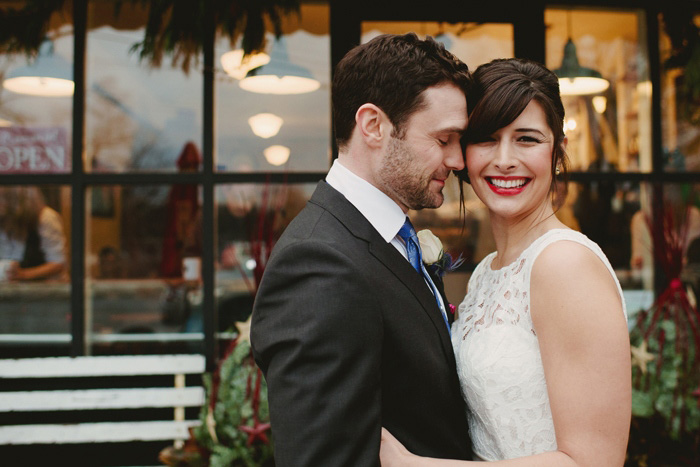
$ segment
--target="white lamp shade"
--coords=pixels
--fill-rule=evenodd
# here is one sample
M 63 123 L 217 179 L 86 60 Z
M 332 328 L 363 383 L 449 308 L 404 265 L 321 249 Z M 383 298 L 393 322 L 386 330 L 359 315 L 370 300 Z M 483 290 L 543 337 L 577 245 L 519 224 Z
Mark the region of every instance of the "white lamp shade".
M 283 123 L 283 119 L 271 113 L 260 113 L 249 118 L 248 122 L 252 130 L 255 135 L 266 139 L 276 135 L 279 131 Z
M 74 82 L 66 79 L 38 76 L 22 76 L 7 79 L 3 82 L 3 86 L 10 91 L 21 94 L 49 97 L 63 97 L 72 96 L 74 91 Z
M 250 70 L 266 64 L 270 62 L 270 56 L 265 53 L 260 53 L 249 55 L 244 57 L 244 53 L 242 49 L 237 49 L 224 53 L 221 57 L 221 64 L 225 72 L 230 76 L 239 80 L 243 79 Z
M 53 44 L 49 39 L 41 44 L 37 57 L 31 64 L 9 70 L 2 86 L 12 92 L 36 96 L 53 97 L 65 97 L 72 96 L 74 91 L 74 83 L 72 79 L 72 69 L 68 61 L 53 52 Z
M 270 53 L 270 63 L 250 70 L 245 78 L 239 82 L 239 86 L 243 89 L 250 92 L 281 95 L 288 94 L 298 94 L 311 92 L 320 88 L 320 82 L 314 78 L 309 70 L 291 61 L 287 50 L 286 39 L 281 36 L 274 44 Z
M 574 78 L 559 78 L 560 93 L 564 96 L 585 95 L 597 94 L 606 90 L 609 86 L 609 82 L 605 79 L 593 77 L 578 77 Z
M 287 147 L 279 145 L 274 145 L 265 149 L 263 153 L 268 163 L 275 166 L 280 166 L 284 164 L 288 161 L 290 153 L 290 149 Z
M 239 86 L 243 89 L 250 92 L 281 95 L 290 94 L 299 94 L 311 92 L 320 88 L 320 83 L 314 79 L 295 76 L 286 76 L 280 77 L 273 75 L 265 75 L 261 76 L 256 76 L 248 77 L 239 82 Z

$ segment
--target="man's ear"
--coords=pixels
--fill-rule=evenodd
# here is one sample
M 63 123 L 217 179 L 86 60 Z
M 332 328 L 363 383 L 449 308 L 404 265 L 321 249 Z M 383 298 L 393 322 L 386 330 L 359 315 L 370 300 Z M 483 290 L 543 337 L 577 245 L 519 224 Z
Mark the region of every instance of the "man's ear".
M 360 133 L 365 144 L 371 147 L 377 147 L 382 145 L 384 140 L 389 134 L 391 130 L 391 125 L 387 116 L 378 106 L 370 103 L 366 103 L 359 107 L 356 113 L 356 126 Z

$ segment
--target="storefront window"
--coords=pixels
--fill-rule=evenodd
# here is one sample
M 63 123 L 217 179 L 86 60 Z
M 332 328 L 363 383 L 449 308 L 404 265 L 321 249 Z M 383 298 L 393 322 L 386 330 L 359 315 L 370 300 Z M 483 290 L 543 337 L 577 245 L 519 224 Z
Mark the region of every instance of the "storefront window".
M 71 170 L 72 99 L 74 86 L 72 73 L 73 57 L 73 26 L 71 22 L 71 10 L 53 15 L 44 41 L 35 57 L 28 57 L 23 53 L 0 55 L 0 79 L 2 83 L 0 90 L 0 173 L 65 173 Z M 17 7 L 17 2 L 0 2 L 2 8 Z
M 267 44 L 265 53 L 243 59 L 240 44 L 231 44 L 227 38 L 219 37 L 215 45 L 216 69 L 216 113 L 217 141 L 215 163 L 218 172 L 300 172 L 327 171 L 330 163 L 331 139 L 329 5 L 316 3 L 302 3 L 299 15 L 285 18 L 282 27 L 284 33 L 278 40 L 269 30 L 266 36 Z
M 215 254 L 216 260 L 216 273 L 215 292 L 220 332 L 231 331 L 242 322 L 246 321 L 251 314 L 254 296 L 268 258 L 275 243 L 289 223 L 303 208 L 315 189 L 316 184 L 233 184 L 218 186 L 216 190 L 216 228 L 217 238 Z
M 696 71 L 700 65 L 700 45 L 698 25 L 700 21 L 700 11 L 689 6 L 675 6 L 667 9 L 659 17 L 660 43 L 662 136 L 664 169 L 671 172 L 700 171 L 700 76 Z
M 197 185 L 178 184 L 172 185 L 120 186 L 93 186 L 87 192 L 88 203 L 86 269 L 89 276 L 86 282 L 86 327 L 89 331 L 89 342 L 99 351 L 116 344 L 122 352 L 147 353 L 144 342 L 161 351 L 171 342 L 202 341 L 202 334 L 186 335 L 194 331 L 201 331 L 201 313 L 194 312 L 201 299 L 201 261 L 202 247 L 201 196 Z
M 53 186 L 15 185 L 0 186 L 0 313 L 2 317 L 2 330 L 0 334 L 0 344 L 35 341 L 40 342 L 69 342 L 71 323 L 69 270 L 70 260 L 70 188 Z
M 651 133 L 651 83 L 649 77 L 643 11 L 600 11 L 589 9 L 546 9 L 545 13 L 546 35 L 546 66 L 560 75 L 560 83 L 566 114 L 565 129 L 568 140 L 567 150 L 573 171 L 604 172 L 651 172 L 652 155 Z M 578 85 L 585 82 L 592 83 L 590 87 Z
M 131 49 L 143 39 L 148 12 L 141 3 L 104 1 L 89 1 L 86 71 L 86 134 L 85 165 L 86 171 L 103 172 L 176 172 L 182 170 L 177 163 L 179 155 L 189 141 L 201 148 L 202 122 L 202 58 L 195 60 L 192 69 L 187 73 L 177 66 L 172 66 L 170 57 L 165 57 L 160 67 L 153 67 L 139 60 L 138 53 Z

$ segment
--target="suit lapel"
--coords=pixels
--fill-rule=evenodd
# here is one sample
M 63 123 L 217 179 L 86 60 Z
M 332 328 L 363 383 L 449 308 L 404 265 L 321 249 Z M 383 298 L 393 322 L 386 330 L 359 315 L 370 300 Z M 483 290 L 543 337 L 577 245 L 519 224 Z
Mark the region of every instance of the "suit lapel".
M 446 308 L 448 323 L 449 321 L 450 326 L 454 320 L 454 315 L 450 309 L 450 305 L 445 292 L 443 279 L 438 274 L 433 272 L 428 268 L 426 268 L 438 291 Z
M 446 328 L 441 312 L 429 287 L 421 276 L 417 274 L 408 261 L 397 251 L 395 247 L 385 241 L 360 212 L 343 196 L 324 181 L 319 184 L 310 201 L 323 208 L 339 220 L 355 237 L 365 240 L 368 244 L 370 254 L 387 267 L 407 288 L 407 293 L 412 293 L 433 324 L 439 336 L 444 352 L 450 364 L 454 366 L 455 362 L 450 336 Z M 436 284 L 447 307 L 447 302 L 442 291 L 442 283 L 439 279 Z

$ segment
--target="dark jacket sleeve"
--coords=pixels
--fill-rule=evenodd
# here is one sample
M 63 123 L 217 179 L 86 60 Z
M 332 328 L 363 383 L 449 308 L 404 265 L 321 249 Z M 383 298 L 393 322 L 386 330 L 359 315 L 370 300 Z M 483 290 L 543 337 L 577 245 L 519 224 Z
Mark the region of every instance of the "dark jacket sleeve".
M 266 375 L 276 462 L 277 467 L 330 466 L 378 466 L 381 420 L 381 375 L 382 321 L 378 301 L 373 299 L 367 271 L 360 270 L 352 258 L 323 242 L 302 241 L 286 245 L 274 254 L 267 266 L 254 306 L 251 336 L 256 361 Z

